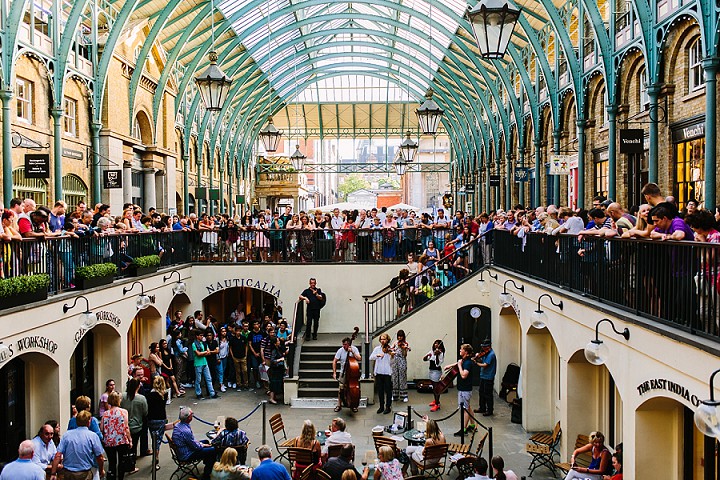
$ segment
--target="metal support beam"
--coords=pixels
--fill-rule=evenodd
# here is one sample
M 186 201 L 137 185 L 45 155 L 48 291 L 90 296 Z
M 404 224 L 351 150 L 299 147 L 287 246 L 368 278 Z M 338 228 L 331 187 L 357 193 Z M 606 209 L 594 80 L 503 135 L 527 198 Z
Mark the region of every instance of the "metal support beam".
M 280 165 L 273 163 L 257 163 L 256 168 L 256 174 L 277 174 L 300 173 L 312 173 L 316 174 L 327 173 L 335 173 L 348 174 L 353 173 L 376 174 L 395 174 L 395 169 L 391 163 L 342 163 L 320 164 L 310 164 L 306 163 L 302 172 L 298 172 L 289 165 L 284 164 Z M 450 163 L 436 163 L 426 162 L 422 163 L 412 162 L 407 165 L 407 173 L 419 172 L 426 173 L 450 173 Z

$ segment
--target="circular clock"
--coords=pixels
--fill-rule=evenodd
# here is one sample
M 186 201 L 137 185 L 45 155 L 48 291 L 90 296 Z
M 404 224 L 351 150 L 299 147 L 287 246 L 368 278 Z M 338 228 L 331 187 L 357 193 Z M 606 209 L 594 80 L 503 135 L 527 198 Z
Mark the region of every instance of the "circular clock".
M 471 317 L 476 319 L 480 317 L 481 315 L 481 309 L 478 307 L 472 307 L 470 311 L 470 315 Z

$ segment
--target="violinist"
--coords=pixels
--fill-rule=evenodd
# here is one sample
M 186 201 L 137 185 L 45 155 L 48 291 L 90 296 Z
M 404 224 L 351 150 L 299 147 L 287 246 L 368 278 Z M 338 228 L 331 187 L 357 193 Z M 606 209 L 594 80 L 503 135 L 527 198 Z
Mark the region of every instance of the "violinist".
M 433 344 L 431 350 L 423 357 L 423 361 L 429 361 L 429 378 L 433 384 L 434 401 L 430 404 L 432 413 L 440 409 L 440 393 L 436 387 L 437 383 L 440 381 L 442 370 L 442 364 L 444 360 L 445 348 L 442 339 L 437 339 Z
M 492 348 L 490 339 L 486 339 L 481 345 L 481 349 L 475 362 L 480 368 L 479 406 L 479 408 L 474 410 L 475 413 L 481 413 L 485 416 L 493 416 L 493 396 L 494 380 L 496 375 L 497 365 L 496 356 Z
M 411 350 L 407 341 L 405 332 L 402 329 L 397 331 L 397 339 L 392 348 L 395 352 L 392 372 L 393 400 L 398 401 L 408 402 L 407 377 L 407 353 Z
M 333 411 L 338 412 L 342 409 L 342 399 L 344 395 L 345 381 L 345 367 L 348 357 L 353 357 L 359 362 L 362 360 L 358 348 L 352 345 L 352 341 L 350 337 L 345 337 L 342 341 L 342 347 L 338 349 L 334 357 L 332 365 L 333 374 L 333 378 L 339 382 L 339 386 L 338 403 Z M 357 408 L 352 408 L 353 412 L 358 412 Z M 338 374 L 338 365 L 340 366 L 339 376 Z
M 376 347 L 371 354 L 371 360 L 375 361 L 374 369 L 375 387 L 378 394 L 379 406 L 377 413 L 387 414 L 391 412 L 392 398 L 392 360 L 395 355 L 395 351 L 390 348 L 390 337 L 386 332 L 380 336 L 380 345 Z

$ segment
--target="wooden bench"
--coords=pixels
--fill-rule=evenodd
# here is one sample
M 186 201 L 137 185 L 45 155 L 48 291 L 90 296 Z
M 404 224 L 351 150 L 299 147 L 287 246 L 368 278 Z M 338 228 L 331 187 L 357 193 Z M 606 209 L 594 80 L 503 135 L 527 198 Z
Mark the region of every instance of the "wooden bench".
M 588 451 L 579 455 L 575 457 L 575 462 L 577 466 L 583 468 L 587 468 L 590 464 L 592 460 L 591 452 Z M 581 434 L 577 436 L 574 449 L 577 449 L 585 446 L 590 443 L 589 436 Z M 560 463 L 555 463 L 555 467 L 559 469 L 564 473 L 567 474 L 571 468 L 571 464 L 567 462 L 558 462 Z

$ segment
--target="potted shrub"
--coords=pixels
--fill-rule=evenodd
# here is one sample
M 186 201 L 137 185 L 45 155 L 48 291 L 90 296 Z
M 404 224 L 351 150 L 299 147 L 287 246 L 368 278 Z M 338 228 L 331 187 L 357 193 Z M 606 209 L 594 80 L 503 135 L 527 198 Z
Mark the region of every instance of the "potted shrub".
M 0 280 L 0 309 L 10 308 L 29 304 L 35 302 L 46 300 L 50 283 L 50 277 L 46 274 L 37 274 L 35 275 L 23 275 Z
M 160 267 L 161 260 L 158 255 L 150 255 L 146 256 L 136 257 L 133 262 L 130 266 L 130 274 L 133 276 L 141 276 L 157 272 L 159 265 Z
M 117 266 L 112 263 L 102 263 L 79 267 L 78 267 L 75 274 L 76 278 L 75 284 L 80 289 L 87 289 L 107 285 L 112 283 L 117 272 Z

